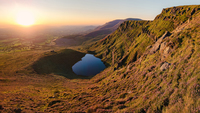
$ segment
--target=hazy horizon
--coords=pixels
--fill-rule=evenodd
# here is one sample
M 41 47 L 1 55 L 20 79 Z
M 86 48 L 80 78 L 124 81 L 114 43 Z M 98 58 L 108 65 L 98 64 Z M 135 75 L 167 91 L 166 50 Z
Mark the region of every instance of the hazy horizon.
M 200 4 L 200 1 L 196 0 L 175 0 L 177 1 L 171 0 L 167 1 L 161 0 L 157 0 L 151 1 L 145 0 L 141 1 L 137 0 L 98 0 L 61 0 L 57 1 L 51 0 L 46 1 L 38 0 L 11 0 L 7 1 L 3 0 L 0 0 L 1 5 L 0 10 L 1 17 L 0 22 L 1 26 L 20 25 L 28 26 L 31 25 L 59 26 L 76 25 L 81 25 L 85 26 L 92 25 L 101 25 L 107 22 L 117 19 L 135 18 L 139 18 L 145 20 L 153 20 L 162 10 L 164 8 L 183 5 L 196 5 Z

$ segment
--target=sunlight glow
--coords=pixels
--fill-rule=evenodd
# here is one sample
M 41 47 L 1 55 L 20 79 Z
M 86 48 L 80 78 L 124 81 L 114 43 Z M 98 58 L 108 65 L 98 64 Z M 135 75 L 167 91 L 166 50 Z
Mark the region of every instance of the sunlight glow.
M 16 15 L 16 22 L 21 25 L 24 26 L 30 26 L 34 24 L 35 23 L 35 19 L 33 14 L 31 12 L 27 11 L 23 10 L 25 11 L 19 11 Z

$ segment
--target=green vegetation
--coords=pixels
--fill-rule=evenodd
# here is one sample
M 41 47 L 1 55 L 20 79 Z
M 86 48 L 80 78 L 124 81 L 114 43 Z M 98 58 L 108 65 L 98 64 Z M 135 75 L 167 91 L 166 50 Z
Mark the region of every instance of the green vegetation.
M 109 105 L 115 111 L 121 109 L 120 111 L 125 112 L 165 112 L 169 113 L 174 112 L 199 112 L 200 103 L 199 96 L 199 90 L 200 82 L 199 77 L 200 73 L 199 60 L 199 35 L 200 27 L 199 18 L 200 6 L 186 6 L 182 7 L 176 7 L 164 9 L 161 14 L 156 17 L 154 21 L 125 21 L 115 32 L 99 42 L 94 44 L 89 48 L 89 52 L 97 53 L 95 54 L 111 66 L 102 73 L 94 77 L 94 81 L 102 80 L 99 82 L 102 86 L 99 90 L 98 94 L 110 97 L 109 99 L 114 100 L 114 103 L 120 100 L 123 106 L 122 108 L 121 107 L 115 108 L 116 104 Z M 155 53 L 149 52 L 159 43 L 155 43 L 166 31 L 169 31 L 171 34 L 162 40 Z M 169 62 L 171 64 L 167 70 L 161 72 L 160 68 L 165 62 Z M 103 73 L 109 73 L 106 77 Z
M 193 6 L 182 6 L 163 9 L 162 13 L 157 16 L 154 21 L 126 21 L 113 33 L 101 40 L 87 47 L 85 51 L 83 47 L 77 48 L 73 47 L 66 49 L 55 48 L 38 50 L 33 50 L 0 54 L 0 87 L 0 112 L 13 112 L 19 110 L 23 112 L 85 112 L 111 112 L 162 113 L 176 113 L 180 112 L 191 113 L 200 112 L 200 36 L 200 6 L 195 5 Z M 71 66 L 83 56 L 86 50 L 91 53 L 93 53 L 104 61 L 108 67 L 103 71 L 95 76 L 86 78 L 72 74 Z M 19 41 L 14 46 L 20 46 Z
M 23 38 L 19 36 L 17 37 L 19 38 L 13 37 L 9 39 L 0 40 L 0 54 L 7 53 L 20 52 L 30 50 L 34 50 L 38 49 L 39 50 L 47 48 L 45 49 L 51 49 L 51 47 L 49 46 L 53 45 L 54 42 L 53 41 L 58 38 L 58 37 L 50 35 L 41 35 L 43 36 L 39 36 L 31 37 L 31 36 L 27 38 Z M 9 34 L 8 36 L 5 37 L 9 38 Z

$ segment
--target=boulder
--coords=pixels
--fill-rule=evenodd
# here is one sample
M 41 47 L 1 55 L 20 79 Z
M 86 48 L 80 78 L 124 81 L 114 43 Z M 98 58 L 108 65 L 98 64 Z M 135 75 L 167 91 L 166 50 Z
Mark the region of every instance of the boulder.
M 171 48 L 169 46 L 168 47 L 166 42 L 165 42 L 163 42 L 160 47 L 160 51 L 162 56 L 162 59 L 166 58 L 169 54 L 171 52 Z
M 160 68 L 161 71 L 165 71 L 165 70 L 169 69 L 169 68 L 171 64 L 167 62 L 164 62 Z
M 171 47 L 166 47 L 163 52 L 164 55 L 168 55 L 169 54 L 171 49 L 169 48 Z
M 161 51 L 165 49 L 167 44 L 166 42 L 163 42 L 160 47 L 160 51 Z
M 163 40 L 164 39 L 168 36 L 172 35 L 167 31 L 166 31 L 162 37 L 157 40 L 157 41 L 153 46 L 150 51 L 151 55 L 152 54 L 159 50 L 162 42 Z

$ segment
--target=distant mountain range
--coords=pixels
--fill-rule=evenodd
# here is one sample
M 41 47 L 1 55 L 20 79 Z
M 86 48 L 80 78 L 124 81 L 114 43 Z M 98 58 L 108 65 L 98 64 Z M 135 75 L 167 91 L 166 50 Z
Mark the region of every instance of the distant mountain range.
M 111 21 L 103 25 L 96 28 L 95 30 L 101 30 L 110 29 L 114 31 L 120 26 L 120 23 L 121 25 L 124 21 L 133 20 L 142 20 L 138 18 L 128 18 L 123 20 L 122 19 L 116 20 Z
M 0 40 L 0 75 L 0 113 L 7 113 L 52 112 L 64 112 L 103 113 L 200 113 L 200 5 L 192 5 L 190 6 L 178 6 L 163 9 L 161 14 L 157 15 L 153 21 L 148 21 L 144 20 L 140 21 L 128 20 L 120 24 L 121 21 L 117 20 L 107 23 L 94 29 L 89 33 L 82 35 L 72 35 L 61 38 L 59 43 L 66 41 L 63 45 L 82 44 L 84 40 L 88 43 L 100 38 L 107 33 L 103 32 L 96 35 L 95 32 L 109 29 L 111 33 L 102 39 L 94 43 L 87 46 L 71 47 L 67 49 L 63 49 L 64 47 L 42 46 L 42 47 L 33 46 L 30 48 L 26 46 L 22 42 L 11 39 Z M 101 59 L 107 67 L 95 76 L 80 76 L 75 74 L 72 69 L 73 65 L 81 60 L 86 53 L 92 54 Z M 119 27 L 113 33 L 112 31 L 118 23 Z M 43 45 L 41 40 L 39 44 L 36 40 L 33 44 Z M 45 39 L 42 34 L 38 39 Z M 86 37 L 93 32 L 92 37 Z M 89 58 L 90 62 L 95 62 Z
M 126 19 L 119 19 L 108 22 L 103 25 L 99 26 L 90 32 L 82 35 L 75 35 L 65 36 L 57 40 L 56 39 L 56 44 L 62 46 L 75 46 L 83 44 L 85 45 L 101 39 L 115 31 L 124 21 L 133 20 L 137 20 L 135 21 L 141 20 L 143 19 L 135 18 L 128 18 Z
M 96 37 L 100 35 L 107 35 L 115 31 L 124 21 L 133 20 L 142 20 L 138 18 L 126 18 L 128 19 L 123 19 L 125 20 L 121 19 L 115 20 L 108 22 L 105 24 L 96 28 L 97 29 L 93 29 L 95 30 L 85 35 L 85 37 Z

